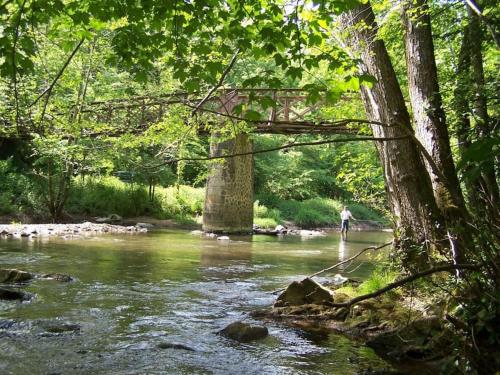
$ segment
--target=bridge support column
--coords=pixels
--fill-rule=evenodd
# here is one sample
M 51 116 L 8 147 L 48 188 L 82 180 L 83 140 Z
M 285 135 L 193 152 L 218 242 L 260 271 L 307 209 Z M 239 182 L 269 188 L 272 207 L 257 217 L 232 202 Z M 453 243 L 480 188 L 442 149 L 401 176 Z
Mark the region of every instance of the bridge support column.
M 208 232 L 231 233 L 248 233 L 252 232 L 253 218 L 253 155 L 246 155 L 223 159 L 212 166 L 207 181 L 204 211 L 203 216 L 203 230 Z M 219 143 L 212 143 L 210 149 L 210 156 L 216 156 L 252 152 L 252 142 L 246 134 L 240 134 L 233 139 Z

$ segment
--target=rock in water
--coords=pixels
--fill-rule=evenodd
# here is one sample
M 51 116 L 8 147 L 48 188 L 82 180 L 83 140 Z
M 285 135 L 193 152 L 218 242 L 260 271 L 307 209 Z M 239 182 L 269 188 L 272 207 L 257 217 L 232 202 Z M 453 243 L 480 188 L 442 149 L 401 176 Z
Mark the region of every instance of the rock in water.
M 156 346 L 160 349 L 177 349 L 191 351 L 196 351 L 196 350 L 183 344 L 166 342 L 163 342 L 161 343 Z
M 44 279 L 48 279 L 57 281 L 62 282 L 71 282 L 75 280 L 70 276 L 65 274 L 56 273 L 52 273 L 50 274 L 46 274 L 41 277 Z
M 53 321 L 42 321 L 38 322 L 38 325 L 47 332 L 56 334 L 69 333 L 79 333 L 81 329 L 81 326 L 77 324 L 61 321 L 55 320 Z
M 30 295 L 26 293 L 21 291 L 8 289 L 4 288 L 0 288 L 0 300 L 10 300 L 12 301 L 17 300 L 21 301 L 30 299 Z
M 299 282 L 295 281 L 290 284 L 287 288 L 278 298 L 274 305 L 275 307 L 294 306 L 309 304 L 325 305 L 323 304 L 333 303 L 333 294 L 331 291 L 320 284 L 309 278 L 307 278 Z
M 25 282 L 30 280 L 34 277 L 31 273 L 15 269 L 0 269 L 0 283 L 16 283 Z
M 232 323 L 219 332 L 219 334 L 225 337 L 241 342 L 247 342 L 255 340 L 262 339 L 268 336 L 268 330 L 266 327 L 262 326 L 253 325 L 239 321 Z
M 340 274 L 335 274 L 332 280 L 332 282 L 336 285 L 341 285 L 345 283 L 349 280 L 348 278 L 344 277 Z
M 221 241 L 228 241 L 231 239 L 227 236 L 221 236 L 216 238 L 218 239 L 216 240 Z
M 155 227 L 154 225 L 150 223 L 139 222 L 134 225 L 138 228 L 143 228 L 150 229 Z

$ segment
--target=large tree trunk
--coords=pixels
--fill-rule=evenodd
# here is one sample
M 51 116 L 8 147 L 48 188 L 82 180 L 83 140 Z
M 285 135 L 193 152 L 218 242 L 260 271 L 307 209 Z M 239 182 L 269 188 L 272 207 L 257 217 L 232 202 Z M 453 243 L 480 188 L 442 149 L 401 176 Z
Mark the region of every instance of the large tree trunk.
M 407 241 L 407 248 L 414 248 L 410 244 L 437 243 L 444 237 L 440 225 L 442 218 L 435 202 L 430 179 L 413 139 L 409 138 L 402 140 L 378 143 L 377 147 L 384 170 L 390 205 L 396 220 L 397 232 L 402 241 Z M 368 119 L 390 125 L 388 126 L 372 125 L 374 136 L 381 137 L 398 137 L 413 134 L 410 123 L 410 119 L 398 81 L 383 41 L 377 38 L 377 27 L 370 3 L 357 8 L 341 17 L 341 23 L 350 30 L 348 40 L 354 50 L 361 55 L 364 72 L 376 77 L 377 82 L 370 88 L 363 86 L 361 92 Z M 415 260 L 415 253 L 408 260 Z
M 458 143 L 459 152 L 462 157 L 469 147 L 471 143 L 470 137 L 471 135 L 471 128 L 470 113 L 469 98 L 471 82 L 470 79 L 470 60 L 469 35 L 468 27 L 465 27 L 458 58 L 456 74 L 456 86 L 454 93 L 453 105 L 456 117 L 455 132 Z M 469 207 L 472 211 L 477 212 L 479 204 L 477 189 L 469 178 L 464 181 Z M 464 170 L 467 172 L 467 168 Z
M 473 103 L 474 115 L 477 133 L 478 138 L 486 138 L 491 136 L 492 126 L 488 113 L 487 106 L 487 100 L 485 94 L 485 84 L 483 64 L 482 50 L 483 32 L 480 26 L 480 21 L 478 16 L 468 6 L 469 26 L 469 34 L 471 61 L 473 84 L 473 92 L 474 98 Z M 487 210 L 491 218 L 498 218 L 499 212 L 500 197 L 494 165 L 496 161 L 492 158 L 487 164 L 491 167 L 483 172 L 482 176 L 484 183 L 483 190 Z
M 448 131 L 439 88 L 428 5 L 426 0 L 405 0 L 401 11 L 405 32 L 404 37 L 407 67 L 408 85 L 416 136 L 434 162 L 432 166 L 426 159 L 426 168 L 431 177 L 435 200 L 445 218 L 450 229 L 458 238 L 455 257 L 457 261 L 463 260 L 465 249 L 473 245 L 467 226 L 467 214 L 451 151 Z

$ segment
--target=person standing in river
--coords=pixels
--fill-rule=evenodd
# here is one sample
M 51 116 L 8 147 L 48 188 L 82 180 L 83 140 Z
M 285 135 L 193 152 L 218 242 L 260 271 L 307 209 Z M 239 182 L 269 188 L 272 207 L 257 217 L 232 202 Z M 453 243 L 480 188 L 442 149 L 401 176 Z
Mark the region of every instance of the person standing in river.
M 344 206 L 344 209 L 342 210 L 340 214 L 341 218 L 341 232 L 342 238 L 343 240 L 347 240 L 347 233 L 349 229 L 349 220 L 350 218 L 354 220 L 356 220 L 352 215 L 347 206 Z

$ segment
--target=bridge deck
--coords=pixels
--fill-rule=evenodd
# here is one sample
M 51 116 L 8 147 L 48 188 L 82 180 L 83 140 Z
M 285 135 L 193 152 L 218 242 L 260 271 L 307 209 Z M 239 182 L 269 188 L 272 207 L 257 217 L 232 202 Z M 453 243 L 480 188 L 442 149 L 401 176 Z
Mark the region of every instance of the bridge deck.
M 151 124 L 159 122 L 173 106 L 184 106 L 194 112 L 212 114 L 211 118 L 206 120 L 211 126 L 206 128 L 200 127 L 199 131 L 203 133 L 208 132 L 208 128 L 213 127 L 214 122 L 230 121 L 234 122 L 245 121 L 254 127 L 253 132 L 271 134 L 351 134 L 356 132 L 347 126 L 346 122 L 330 121 L 324 119 L 325 115 L 322 111 L 326 104 L 323 100 L 313 104 L 309 102 L 306 91 L 299 89 L 233 89 L 216 91 L 213 96 L 204 101 L 197 94 L 176 93 L 151 97 L 139 97 L 91 102 L 80 109 L 81 116 L 87 120 L 115 125 L 117 131 L 124 130 L 144 130 Z

